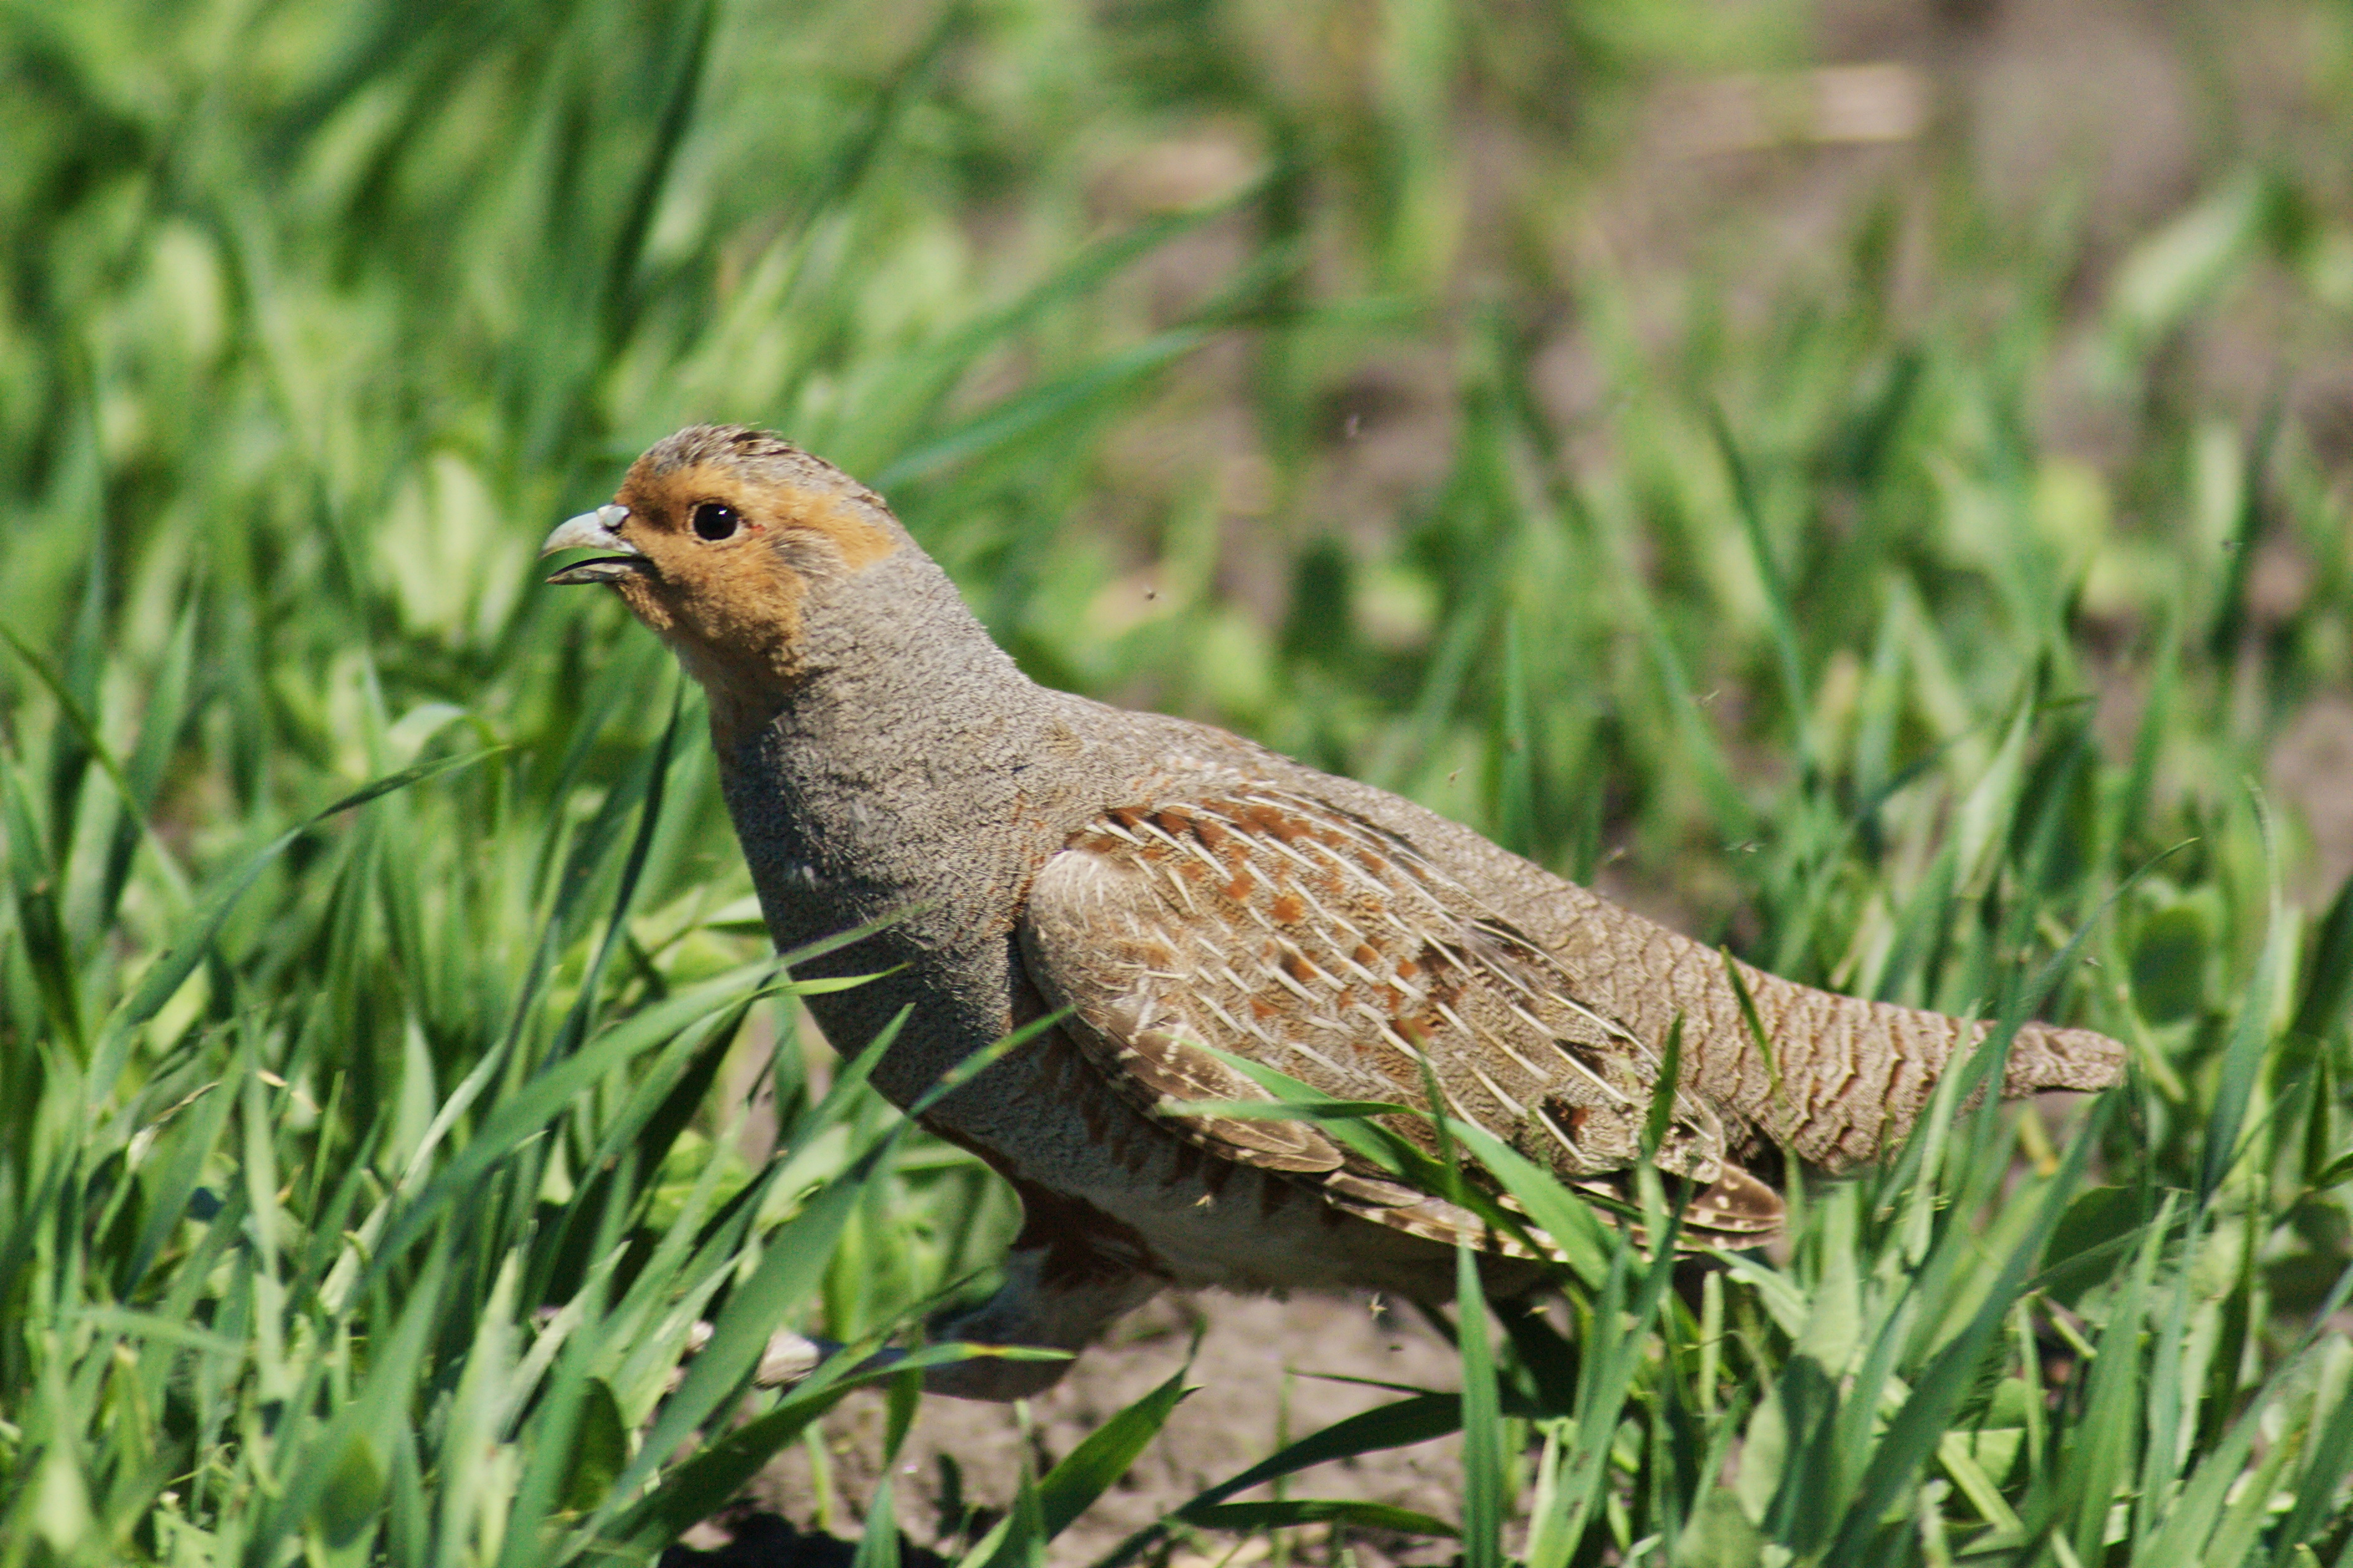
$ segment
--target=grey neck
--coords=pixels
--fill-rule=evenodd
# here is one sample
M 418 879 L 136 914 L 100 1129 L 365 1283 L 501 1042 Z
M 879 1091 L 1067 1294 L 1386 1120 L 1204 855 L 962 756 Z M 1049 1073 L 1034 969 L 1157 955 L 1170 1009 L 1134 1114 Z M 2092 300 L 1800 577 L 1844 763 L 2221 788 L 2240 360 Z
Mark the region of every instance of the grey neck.
M 862 572 L 827 584 L 807 605 L 800 646 L 804 672 L 777 714 L 720 758 L 725 797 L 776 942 L 787 949 L 892 914 L 905 918 L 878 942 L 892 963 L 923 963 L 926 956 L 1001 934 L 1036 860 L 1033 845 L 1005 825 L 1036 819 L 1031 773 L 1071 698 L 1036 686 L 997 648 L 938 566 L 910 547 Z M 878 943 L 862 943 L 856 957 L 818 965 L 819 973 L 873 969 Z

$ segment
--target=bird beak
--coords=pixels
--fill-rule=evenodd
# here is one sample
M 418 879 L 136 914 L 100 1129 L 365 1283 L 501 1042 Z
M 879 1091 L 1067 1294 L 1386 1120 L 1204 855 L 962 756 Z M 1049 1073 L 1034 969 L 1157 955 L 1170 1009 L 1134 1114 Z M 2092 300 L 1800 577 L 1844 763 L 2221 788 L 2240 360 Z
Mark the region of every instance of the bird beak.
M 628 515 L 627 508 L 610 503 L 593 512 L 577 515 L 559 525 L 544 541 L 539 553 L 542 558 L 560 551 L 584 549 L 600 552 L 600 556 L 580 562 L 552 574 L 545 581 L 558 585 L 617 581 L 646 566 L 644 552 L 619 536 L 616 530 Z

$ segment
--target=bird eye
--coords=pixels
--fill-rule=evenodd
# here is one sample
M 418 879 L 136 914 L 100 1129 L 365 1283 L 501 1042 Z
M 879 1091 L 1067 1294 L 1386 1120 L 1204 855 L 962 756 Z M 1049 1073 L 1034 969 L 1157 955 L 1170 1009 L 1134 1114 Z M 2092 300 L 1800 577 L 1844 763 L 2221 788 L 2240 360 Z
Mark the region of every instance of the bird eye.
M 738 530 L 740 520 L 734 509 L 722 503 L 703 502 L 695 507 L 691 518 L 691 526 L 698 536 L 706 541 L 718 541 L 730 537 Z

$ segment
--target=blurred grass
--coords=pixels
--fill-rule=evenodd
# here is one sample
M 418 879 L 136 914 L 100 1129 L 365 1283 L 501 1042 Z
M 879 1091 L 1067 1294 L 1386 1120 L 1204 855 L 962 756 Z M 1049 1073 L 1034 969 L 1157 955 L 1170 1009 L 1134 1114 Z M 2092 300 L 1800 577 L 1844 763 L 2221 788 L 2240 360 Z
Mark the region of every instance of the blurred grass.
M 1785 3 L 699 5 L 9 4 L 0 7 L 0 472 L 12 502 L 0 556 L 0 1563 L 554 1562 L 660 1545 L 848 1389 L 820 1381 L 675 1464 L 671 1442 L 734 1401 L 767 1323 L 803 1313 L 848 1341 L 887 1334 L 990 1265 L 1012 1207 L 982 1172 L 811 1060 L 749 913 L 690 691 L 610 602 L 535 592 L 532 546 L 654 437 L 699 418 L 763 422 L 880 482 L 1039 679 L 1225 721 L 1313 762 L 1398 787 L 1570 874 L 1604 877 L 1795 977 L 1957 1010 L 2083 1018 L 2132 1042 L 2136 1073 L 2079 1139 L 2034 1110 L 1945 1114 L 1886 1175 L 1801 1192 L 1787 1264 L 1744 1260 L 1684 1300 L 1638 1247 L 1595 1228 L 1563 1282 L 1578 1331 L 1464 1335 L 1465 1394 L 1407 1400 L 1245 1471 L 1258 1479 L 1472 1420 L 1466 1562 L 2328 1563 L 2347 1550 L 2347 1025 L 2353 907 L 2319 879 L 2342 775 L 2263 780 L 2274 746 L 2340 710 L 2353 652 L 2341 369 L 2353 341 L 2353 22 L 2317 3 L 2168 12 L 2199 121 L 2175 191 L 2119 209 L 2085 155 L 2021 197 L 1987 174 L 1985 102 L 1956 89 L 1917 144 L 1669 158 L 1654 145 L 1659 84 L 1809 66 L 1831 22 Z M 1035 1561 L 1176 1406 L 1166 1389 L 1025 1490 L 970 1560 Z M 1193 1530 L 1436 1529 L 1434 1521 L 1227 1485 L 1131 1545 L 1157 1552 Z M 1964 82 L 1977 7 L 1952 5 L 1905 46 Z M 721 1337 L 664 1406 L 689 1323 L 715 1313 Z

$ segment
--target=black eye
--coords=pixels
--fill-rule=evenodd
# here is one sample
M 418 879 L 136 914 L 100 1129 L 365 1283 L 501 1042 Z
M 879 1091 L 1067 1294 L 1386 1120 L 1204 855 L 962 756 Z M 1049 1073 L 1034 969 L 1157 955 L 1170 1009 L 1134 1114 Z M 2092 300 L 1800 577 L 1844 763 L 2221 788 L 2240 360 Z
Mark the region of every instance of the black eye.
M 717 541 L 730 537 L 738 530 L 740 520 L 734 509 L 722 503 L 705 502 L 696 506 L 691 516 L 691 526 L 698 536 L 707 541 Z

